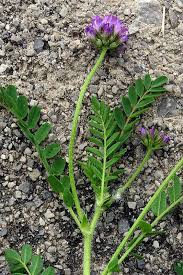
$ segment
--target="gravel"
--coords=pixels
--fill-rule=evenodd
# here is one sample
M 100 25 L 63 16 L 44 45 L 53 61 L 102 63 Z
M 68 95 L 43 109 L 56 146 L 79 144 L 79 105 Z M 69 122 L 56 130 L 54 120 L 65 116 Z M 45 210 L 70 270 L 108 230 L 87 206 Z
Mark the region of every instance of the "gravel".
M 154 125 L 168 132 L 171 137 L 171 143 L 166 149 L 155 153 L 149 161 L 144 171 L 127 193 L 123 199 L 111 207 L 103 216 L 98 226 L 93 246 L 94 252 L 92 263 L 93 274 L 99 274 L 102 269 L 124 234 L 132 224 L 145 204 L 176 161 L 182 156 L 183 148 L 183 72 L 182 59 L 183 37 L 183 0 L 168 1 L 148 0 L 126 1 L 122 0 L 106 1 L 101 0 L 79 1 L 74 0 L 66 1 L 53 0 L 47 1 L 43 0 L 39 1 L 1 0 L 0 9 L 0 83 L 5 84 L 14 83 L 21 93 L 29 97 L 31 106 L 38 105 L 42 106 L 42 117 L 44 121 L 50 121 L 54 126 L 50 140 L 58 139 L 62 147 L 63 155 L 67 154 L 73 112 L 80 88 L 87 73 L 91 68 L 98 54 L 85 39 L 83 29 L 93 14 L 101 14 L 113 13 L 124 19 L 130 27 L 130 37 L 126 53 L 122 56 L 108 56 L 103 65 L 94 78 L 85 99 L 79 126 L 76 150 L 76 161 L 86 157 L 87 138 L 88 134 L 87 119 L 90 112 L 90 96 L 94 94 L 106 101 L 113 107 L 119 103 L 121 95 L 126 94 L 127 88 L 134 79 L 148 72 L 154 76 L 165 73 L 171 81 L 167 87 L 169 93 L 156 102 L 150 112 L 144 115 L 142 122 L 146 127 Z M 20 247 L 25 243 L 30 243 L 33 247 L 34 253 L 39 252 L 44 258 L 47 264 L 53 265 L 60 274 L 81 274 L 82 256 L 82 244 L 81 235 L 57 196 L 51 192 L 45 179 L 46 175 L 35 150 L 19 131 L 15 121 L 5 110 L 1 110 L 0 127 L 0 274 L 4 275 L 9 274 L 4 260 L 4 249 L 8 247 Z M 174 262 L 182 258 L 183 234 L 183 209 L 181 205 L 160 224 L 158 229 L 165 231 L 165 235 L 147 239 L 138 249 L 138 253 L 144 257 L 144 261 L 136 260 L 131 257 L 125 262 L 123 274 L 132 275 L 165 274 L 174 275 L 172 267 Z M 129 143 L 128 152 L 121 164 L 122 168 L 126 162 L 126 172 L 119 182 L 123 182 L 131 171 L 135 168 L 144 155 L 144 150 L 136 136 Z M 80 197 L 83 205 L 85 204 L 88 216 L 92 215 L 93 203 L 93 195 L 89 186 L 80 170 L 76 167 L 75 174 Z M 164 36 L 161 31 L 163 6 L 166 6 L 165 29 Z

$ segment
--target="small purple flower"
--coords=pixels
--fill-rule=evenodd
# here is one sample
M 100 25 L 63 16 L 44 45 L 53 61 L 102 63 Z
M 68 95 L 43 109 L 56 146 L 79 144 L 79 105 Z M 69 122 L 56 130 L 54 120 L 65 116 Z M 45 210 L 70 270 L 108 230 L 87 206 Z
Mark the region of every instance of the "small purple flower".
M 141 127 L 139 130 L 141 136 L 142 142 L 145 146 L 154 150 L 157 150 L 162 148 L 170 141 L 170 137 L 169 136 L 164 134 L 164 132 L 158 132 L 158 130 L 156 130 L 154 126 L 149 129 L 144 128 L 146 127 Z
M 152 138 L 154 138 L 155 134 L 155 127 L 153 125 L 153 127 L 149 129 L 149 132 Z
M 142 137 L 145 137 L 147 135 L 147 131 L 146 128 L 142 127 L 140 129 L 140 133 Z
M 128 39 L 128 29 L 126 25 L 117 17 L 112 15 L 108 15 L 103 17 L 97 16 L 96 16 L 92 18 L 92 23 L 88 26 L 85 29 L 86 36 L 99 48 L 101 48 L 105 47 L 109 49 L 114 49 L 125 45 L 124 44 Z

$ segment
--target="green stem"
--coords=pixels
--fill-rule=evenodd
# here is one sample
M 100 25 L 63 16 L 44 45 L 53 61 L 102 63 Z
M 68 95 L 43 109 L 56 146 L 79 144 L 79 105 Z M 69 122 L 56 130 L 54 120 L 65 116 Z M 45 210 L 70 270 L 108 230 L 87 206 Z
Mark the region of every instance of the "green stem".
M 115 259 L 118 258 L 119 255 L 130 238 L 138 226 L 140 221 L 142 220 L 147 213 L 151 207 L 153 203 L 159 195 L 168 184 L 169 182 L 176 173 L 179 169 L 180 170 L 183 165 L 183 157 L 175 166 L 167 177 L 162 183 L 158 189 L 149 201 L 139 216 L 130 229 L 127 234 L 119 245 L 115 252 L 111 258 L 111 259 L 104 270 L 102 274 L 102 275 L 106 275 L 108 272 L 108 267 L 111 262 Z
M 131 186 L 133 182 L 142 171 L 144 167 L 145 163 L 146 164 L 150 157 L 153 151 L 150 147 L 147 151 L 145 156 L 141 163 L 132 175 L 133 176 L 130 176 L 126 183 L 122 186 L 119 187 L 115 194 L 112 198 L 112 202 L 113 202 L 121 197 L 122 194 Z
M 104 143 L 103 162 L 102 175 L 101 186 L 101 190 L 100 205 L 102 206 L 104 198 L 105 180 L 106 169 L 107 153 L 107 146 L 106 142 L 107 138 L 106 135 L 106 131 L 105 126 L 103 121 L 104 137 Z
M 69 155 L 68 153 L 69 159 L 69 173 L 70 181 L 73 197 L 75 203 L 76 209 L 80 219 L 82 219 L 82 211 L 78 197 L 76 187 L 74 176 L 74 145 L 76 136 L 77 128 L 79 117 L 81 111 L 82 103 L 85 93 L 91 81 L 97 70 L 101 65 L 103 61 L 107 51 L 107 48 L 104 48 L 101 53 L 96 63 L 88 75 L 82 87 L 81 88 L 79 96 L 77 103 L 75 112 L 72 124 L 72 128 L 69 146 Z
M 141 233 L 136 240 L 126 251 L 121 257 L 118 262 L 118 264 L 121 264 L 129 255 L 134 249 L 135 248 L 139 245 L 144 238 L 148 236 L 148 233 Z M 151 226 L 152 228 L 156 226 L 163 217 L 165 216 L 174 208 L 182 201 L 183 201 L 183 196 L 181 196 L 178 200 L 173 203 L 160 215 L 151 223 Z
M 91 251 L 92 241 L 93 235 L 87 234 L 85 234 L 84 237 L 84 249 L 83 266 L 83 275 L 90 275 L 91 258 Z

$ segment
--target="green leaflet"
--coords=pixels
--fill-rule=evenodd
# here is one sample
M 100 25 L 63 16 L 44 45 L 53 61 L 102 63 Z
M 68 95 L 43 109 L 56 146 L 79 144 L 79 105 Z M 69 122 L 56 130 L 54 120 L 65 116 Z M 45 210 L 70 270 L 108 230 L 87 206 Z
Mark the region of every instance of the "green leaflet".
M 137 104 L 137 94 L 134 86 L 130 86 L 128 90 L 128 95 L 130 102 L 133 107 Z
M 168 83 L 168 78 L 165 76 L 161 76 L 159 77 L 153 81 L 152 82 L 151 86 L 152 88 L 157 87 L 159 87 Z
M 47 123 L 43 123 L 37 131 L 35 132 L 34 137 L 35 140 L 37 144 L 39 144 L 43 142 L 48 136 L 48 135 L 51 130 L 51 124 Z
M 29 266 L 30 273 L 31 271 L 31 275 L 39 275 L 43 268 L 43 259 L 40 257 L 42 256 L 36 255 L 35 254 L 32 258 L 30 268 Z
M 167 206 L 167 196 L 165 192 L 166 191 L 162 191 L 159 195 L 154 202 L 151 207 L 152 211 L 155 216 L 159 216 L 160 215 L 166 210 Z
M 54 161 L 51 166 L 51 173 L 55 175 L 59 175 L 63 174 L 65 167 L 66 163 L 64 159 L 63 158 L 59 158 L 55 160 Z
M 28 113 L 27 124 L 29 129 L 34 129 L 37 125 L 38 122 L 40 118 L 40 108 L 37 106 L 33 106 L 30 110 L 29 115 Z
M 124 111 L 127 116 L 129 116 L 131 114 L 132 110 L 132 108 L 129 98 L 125 96 L 122 96 L 121 100 Z
M 25 246 L 24 244 L 21 250 L 21 255 L 22 261 L 26 264 L 31 260 L 32 254 L 32 248 L 29 244 L 25 244 Z
M 176 262 L 174 265 L 174 270 L 176 273 L 176 275 L 183 275 L 183 261 L 179 261 L 181 262 Z
M 111 261 L 108 267 L 108 272 L 120 272 L 120 269 L 118 263 L 118 258 L 116 258 L 112 261 Z
M 49 158 L 53 158 L 54 157 L 60 152 L 61 148 L 60 144 L 56 143 L 52 143 L 48 145 L 47 145 L 45 149 L 43 151 L 45 157 L 49 159 Z
M 124 125 L 125 125 L 126 117 L 120 108 L 116 107 L 114 111 L 114 115 L 118 126 L 120 129 L 123 129 Z
M 152 232 L 152 228 L 151 224 L 150 224 L 143 220 L 142 219 L 139 223 L 139 227 L 140 227 L 143 233 L 151 233 Z
M 105 171 L 105 184 L 104 189 L 107 194 L 108 190 L 107 185 L 109 181 L 117 179 L 118 176 L 113 174 L 111 170 L 112 166 L 116 164 L 121 157 L 127 150 L 121 149 L 121 141 L 119 141 L 120 132 L 115 119 L 118 115 L 118 111 L 120 111 L 119 114 L 118 124 L 122 127 L 122 123 L 125 122 L 125 116 L 121 115 L 121 110 L 116 109 L 113 113 L 110 109 L 103 101 L 99 101 L 95 98 L 92 98 L 92 107 L 93 113 L 91 119 L 89 123 L 90 127 L 90 132 L 92 136 L 88 139 L 92 142 L 92 146 L 86 148 L 87 153 L 89 151 L 87 163 L 81 163 L 81 166 L 85 174 L 90 181 L 95 193 L 99 196 L 101 189 L 101 182 Z
M 25 266 L 29 271 L 31 275 L 41 275 L 39 274 L 48 275 L 55 275 L 55 270 L 51 267 L 49 267 L 45 269 L 43 267 L 43 261 L 41 257 L 41 256 L 32 254 L 32 247 L 28 244 L 24 244 L 19 252 L 13 249 L 6 249 L 5 252 L 5 258 L 8 263 L 11 273 L 11 274 L 16 275 L 26 275 L 27 273 Z
M 181 181 L 177 175 L 175 175 L 173 179 L 173 181 L 172 186 L 168 188 L 168 193 L 170 201 L 171 204 L 178 200 L 180 198 L 182 190 L 182 185 Z
M 28 112 L 28 102 L 26 97 L 21 95 L 20 95 L 17 100 L 17 112 L 20 117 L 22 118 L 20 119 L 23 119 L 27 116 Z

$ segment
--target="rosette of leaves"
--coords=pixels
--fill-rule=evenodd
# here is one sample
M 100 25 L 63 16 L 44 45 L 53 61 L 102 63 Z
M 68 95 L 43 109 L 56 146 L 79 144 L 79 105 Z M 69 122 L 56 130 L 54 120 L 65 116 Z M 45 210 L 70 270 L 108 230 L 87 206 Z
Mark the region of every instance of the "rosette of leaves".
M 33 255 L 31 246 L 27 244 L 23 245 L 20 252 L 17 251 L 13 249 L 7 249 L 5 252 L 5 257 L 8 263 L 11 274 L 16 275 L 26 275 L 24 274 L 33 275 L 54 275 L 56 274 L 53 267 L 49 267 L 45 268 L 43 264 L 44 264 L 42 257 L 39 255 Z
M 51 124 L 47 122 L 42 124 L 40 117 L 41 117 L 41 110 L 39 106 L 29 107 L 27 98 L 25 96 L 17 94 L 16 86 L 8 85 L 10 86 L 2 87 L 0 89 L 0 105 L 4 106 L 7 109 L 16 117 L 18 125 L 24 134 L 32 143 L 35 147 L 46 170 L 48 174 L 48 181 L 53 191 L 59 193 L 62 197 L 65 203 L 68 207 L 72 207 L 73 201 L 72 196 L 70 190 L 70 184 L 69 177 L 64 175 L 64 173 L 66 162 L 60 155 L 61 148 L 60 144 L 56 143 L 52 143 L 45 145 L 45 142 L 48 137 L 50 132 L 52 128 Z

